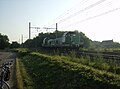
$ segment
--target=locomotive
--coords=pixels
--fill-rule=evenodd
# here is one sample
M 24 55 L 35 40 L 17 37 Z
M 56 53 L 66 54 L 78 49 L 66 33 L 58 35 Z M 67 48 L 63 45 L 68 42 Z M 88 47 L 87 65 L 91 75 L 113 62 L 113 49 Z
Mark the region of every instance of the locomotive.
M 83 42 L 81 42 L 81 38 L 79 32 L 77 31 L 65 31 L 67 32 L 63 32 L 63 34 L 59 37 L 57 37 L 57 32 L 56 34 L 55 32 L 56 36 L 55 38 L 50 38 L 46 37 L 43 39 L 43 43 L 42 46 L 45 47 L 79 47 L 83 45 Z

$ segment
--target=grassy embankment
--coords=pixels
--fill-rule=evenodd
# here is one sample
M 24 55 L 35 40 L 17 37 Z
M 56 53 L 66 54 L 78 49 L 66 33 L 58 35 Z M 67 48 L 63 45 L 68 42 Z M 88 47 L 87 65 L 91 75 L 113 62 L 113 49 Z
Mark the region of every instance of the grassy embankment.
M 25 68 L 23 64 L 20 60 L 21 59 L 17 59 L 16 62 L 16 74 L 17 78 L 16 76 L 17 82 L 17 89 L 33 89 L 32 85 L 32 81 Z
M 22 78 L 21 79 L 24 86 L 26 84 L 25 80 L 30 81 L 26 83 L 32 87 L 32 89 L 81 89 L 102 89 L 100 88 L 107 89 L 115 89 L 120 88 L 120 75 L 119 75 L 101 70 L 96 69 L 92 67 L 71 61 L 66 57 L 54 56 L 50 56 L 38 53 L 34 53 L 27 55 L 21 58 L 22 59 L 18 62 L 24 64 L 22 65 L 24 66 L 22 67 L 17 68 L 21 71 L 21 75 Z M 25 72 L 26 73 L 22 72 L 23 69 Z M 25 76 L 22 75 L 26 74 L 25 75 Z M 32 83 L 30 82 L 31 80 L 32 82 Z M 20 65 L 22 66 L 21 64 Z M 19 83 L 18 84 L 19 86 Z
M 91 58 L 92 57 L 85 55 L 87 56 L 82 56 L 78 58 L 77 59 L 76 55 L 74 51 L 71 51 L 69 55 L 67 57 L 68 60 L 73 62 L 80 63 L 84 65 L 90 66 L 96 69 L 105 70 L 103 71 L 111 72 L 116 74 L 120 74 L 120 65 L 119 60 L 114 59 L 116 58 L 112 59 L 105 59 L 100 55 L 99 54 Z

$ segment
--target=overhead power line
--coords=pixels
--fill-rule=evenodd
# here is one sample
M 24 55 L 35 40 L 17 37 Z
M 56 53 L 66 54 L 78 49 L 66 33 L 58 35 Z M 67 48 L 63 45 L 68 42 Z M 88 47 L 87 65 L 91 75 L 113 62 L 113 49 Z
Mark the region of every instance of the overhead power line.
M 87 0 L 83 0 L 78 3 L 78 4 L 66 11 L 65 13 L 66 14 L 62 14 L 58 17 L 56 18 L 61 19 L 61 17 L 64 18 L 61 16 L 66 16 L 64 15 L 69 13 L 73 11 L 74 11 L 77 6 L 81 6 L 85 4 L 85 3 L 89 1 Z
M 82 12 L 83 12 L 92 8 L 104 2 L 105 1 L 107 0 L 100 0 L 96 2 L 95 3 L 88 6 L 81 10 L 80 10 L 77 12 L 63 19 L 58 22 L 59 23 L 61 23 L 67 20 L 68 19 L 69 19 L 81 13 Z
M 82 22 L 92 19 L 105 15 L 115 11 L 120 10 L 120 8 L 116 8 L 105 12 L 98 15 L 93 16 L 81 21 L 80 22 Z M 79 22 L 78 22 L 78 23 L 79 23 Z
M 67 25 L 66 27 L 68 27 L 79 24 L 80 23 L 93 19 L 94 19 L 101 16 L 108 14 L 115 11 L 120 10 L 120 7 L 116 8 L 115 8 L 102 13 L 94 16 L 89 17 L 80 21 L 78 21 L 72 24 Z M 63 28 L 63 27 L 62 26 L 62 28 Z
M 49 27 L 54 26 L 54 23 L 59 22 L 60 19 L 64 19 L 67 14 L 68 16 L 68 13 L 70 13 L 75 10 L 76 10 L 77 7 L 80 6 L 84 5 L 87 1 L 88 3 L 88 0 L 80 0 L 80 2 L 79 2 L 74 6 L 68 10 L 67 10 L 56 18 L 54 19 L 51 25 L 49 25 Z

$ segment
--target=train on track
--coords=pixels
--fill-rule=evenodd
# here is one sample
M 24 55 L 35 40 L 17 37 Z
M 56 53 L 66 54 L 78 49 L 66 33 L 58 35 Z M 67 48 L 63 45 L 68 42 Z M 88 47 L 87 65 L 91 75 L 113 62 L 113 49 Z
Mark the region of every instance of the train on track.
M 81 47 L 83 45 L 83 41 L 82 43 L 80 35 L 78 31 L 65 31 L 67 32 L 63 32 L 58 38 L 57 34 L 58 35 L 57 31 L 55 34 L 56 34 L 55 38 L 50 38 L 46 37 L 43 39 L 43 43 L 42 46 L 45 47 Z

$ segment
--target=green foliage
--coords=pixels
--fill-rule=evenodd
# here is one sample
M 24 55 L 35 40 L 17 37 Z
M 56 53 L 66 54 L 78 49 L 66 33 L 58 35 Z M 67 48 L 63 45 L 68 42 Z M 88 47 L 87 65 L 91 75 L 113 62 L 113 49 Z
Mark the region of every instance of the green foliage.
M 34 89 L 40 89 L 38 88 L 45 89 L 102 89 L 100 88 L 107 89 L 119 89 L 120 87 L 120 76 L 112 73 L 110 73 L 96 69 L 93 68 L 82 64 L 80 63 L 71 62 L 67 57 L 61 56 L 63 57 L 57 56 L 50 56 L 43 54 L 37 53 L 33 53 L 23 57 L 21 61 L 22 61 L 28 74 L 30 75 L 32 79 L 34 84 L 33 83 Z
M 109 70 L 110 68 L 110 66 L 106 63 L 102 63 L 101 68 L 104 70 Z
M 14 50 L 17 52 L 29 52 L 29 49 L 27 48 L 15 48 Z
M 26 48 L 18 48 L 14 49 L 11 51 L 16 52 L 18 57 L 21 58 L 25 56 L 29 53 L 31 52 Z
M 70 51 L 69 55 L 71 59 L 72 57 L 73 61 L 75 57 L 76 59 L 76 52 L 74 51 Z
M 58 37 L 62 37 L 62 35 L 63 35 L 65 31 L 56 31 L 58 32 L 48 33 L 39 33 L 39 35 L 33 39 L 30 39 L 26 41 L 26 42 L 22 44 L 22 48 L 23 47 L 31 48 L 42 47 L 43 39 L 47 37 L 47 38 L 52 39 L 56 38 L 56 37 L 60 38 Z M 85 48 L 89 48 L 91 46 L 91 42 L 93 42 L 87 37 L 86 37 L 84 33 L 80 32 L 79 35 L 80 35 L 80 39 L 81 45 L 83 43 L 84 44 L 83 47 Z
M 22 47 L 29 48 L 34 47 L 33 40 L 32 39 L 28 39 L 25 43 L 22 44 Z
M 25 69 L 23 63 L 19 60 L 21 59 L 17 59 L 16 62 L 16 71 L 17 85 L 17 89 L 33 89 L 32 84 L 33 86 L 33 82 L 28 74 Z
M 0 49 L 4 49 L 8 47 L 9 47 L 9 40 L 7 35 L 2 35 L 0 32 Z
M 20 46 L 20 44 L 16 41 L 14 41 L 14 43 L 13 41 L 11 45 L 10 43 L 10 48 L 19 48 Z
M 120 63 L 114 60 L 108 59 L 109 60 L 104 59 L 100 56 L 94 57 L 95 58 L 91 58 L 88 56 L 82 56 L 79 58 L 75 58 L 77 57 L 72 58 L 72 54 L 71 56 L 66 57 L 70 60 L 68 61 L 71 61 L 77 63 L 81 63 L 85 65 L 87 65 L 93 67 L 97 69 L 103 70 L 114 73 L 119 74 L 120 74 Z
M 89 48 L 91 46 L 91 42 L 92 42 L 87 36 L 86 37 L 84 33 L 81 32 L 79 33 L 81 38 L 81 42 L 85 43 L 84 44 L 83 47 L 85 48 Z
M 47 37 L 48 38 L 55 38 L 55 36 L 56 38 L 55 33 L 39 33 L 39 35 L 33 39 L 30 39 L 26 41 L 26 42 L 22 44 L 23 47 L 32 48 L 41 47 L 43 42 L 43 39 Z
M 120 43 L 114 42 L 112 41 L 114 40 L 109 40 L 105 41 L 101 41 L 103 42 L 95 41 L 91 42 L 94 44 L 95 48 L 120 48 Z

